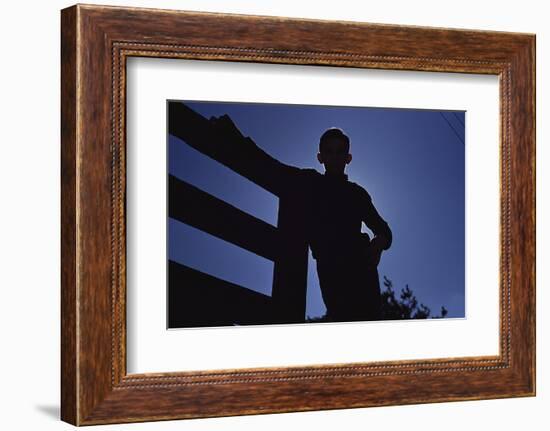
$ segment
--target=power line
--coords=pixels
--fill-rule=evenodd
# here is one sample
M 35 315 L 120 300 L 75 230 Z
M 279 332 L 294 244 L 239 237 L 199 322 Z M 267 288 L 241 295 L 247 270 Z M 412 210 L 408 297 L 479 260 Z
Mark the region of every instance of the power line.
M 448 125 L 453 131 L 454 133 L 462 144 L 464 145 L 465 144 L 463 139 L 462 139 L 458 133 L 452 125 L 448 120 L 443 114 L 442 112 L 439 112 L 442 117 Z
M 456 113 L 457 112 L 453 112 L 453 114 L 455 117 L 460 123 L 464 128 L 464 123 Z

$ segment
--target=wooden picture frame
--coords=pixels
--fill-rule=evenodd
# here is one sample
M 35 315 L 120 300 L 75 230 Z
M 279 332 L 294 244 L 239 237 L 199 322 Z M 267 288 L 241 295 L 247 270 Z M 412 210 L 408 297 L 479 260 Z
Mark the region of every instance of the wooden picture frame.
M 83 425 L 405 404 L 527 396 L 535 396 L 535 36 L 530 34 L 446 29 L 147 9 L 78 5 L 63 10 L 61 14 L 61 170 L 61 273 L 61 419 L 75 425 Z M 500 353 L 496 356 L 263 368 L 139 374 L 126 374 L 125 148 L 126 59 L 133 56 L 293 64 L 400 70 L 454 72 L 498 75 L 500 84 L 500 162 L 501 184 L 500 207 Z

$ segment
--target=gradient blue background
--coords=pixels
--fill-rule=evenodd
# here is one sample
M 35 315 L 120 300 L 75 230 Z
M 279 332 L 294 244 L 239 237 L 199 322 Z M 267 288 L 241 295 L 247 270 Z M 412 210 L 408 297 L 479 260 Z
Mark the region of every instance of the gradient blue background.
M 382 255 L 379 271 L 382 283 L 383 275 L 391 279 L 397 293 L 408 284 L 420 302 L 429 307 L 434 315 L 438 315 L 442 305 L 448 309 L 448 317 L 465 317 L 465 112 L 446 111 L 269 104 L 253 104 L 206 102 L 184 102 L 205 117 L 228 114 L 245 136 L 249 136 L 264 150 L 282 162 L 299 167 L 314 168 L 323 173 L 325 168 L 316 160 L 319 138 L 328 127 L 341 127 L 350 138 L 353 159 L 346 169 L 350 181 L 358 183 L 369 192 L 378 211 L 391 227 L 394 236 L 392 247 Z M 273 271 L 272 262 L 173 219 L 168 219 L 168 248 L 169 259 L 265 294 L 270 294 Z M 278 198 L 265 190 L 169 135 L 168 167 L 169 173 L 196 186 L 261 219 L 276 226 Z M 320 316 L 325 312 L 314 263 L 310 252 L 306 316 Z

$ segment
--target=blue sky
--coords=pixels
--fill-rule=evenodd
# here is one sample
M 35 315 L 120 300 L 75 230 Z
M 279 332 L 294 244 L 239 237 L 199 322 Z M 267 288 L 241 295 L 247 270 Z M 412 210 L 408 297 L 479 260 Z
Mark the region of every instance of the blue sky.
M 188 106 L 205 116 L 228 114 L 245 136 L 249 136 L 264 150 L 282 162 L 299 167 L 315 168 L 322 174 L 325 168 L 316 160 L 319 138 L 328 127 L 341 127 L 350 138 L 353 159 L 346 169 L 350 181 L 358 183 L 369 192 L 378 211 L 391 227 L 394 236 L 392 247 L 382 255 L 378 273 L 392 280 L 397 292 L 408 284 L 420 302 L 430 307 L 433 315 L 437 315 L 442 305 L 449 309 L 448 317 L 464 317 L 465 267 L 465 175 L 464 112 L 402 109 L 312 106 L 306 105 L 226 103 L 214 102 L 185 102 Z M 273 269 L 272 262 L 173 219 L 168 219 L 169 259 L 262 293 L 270 294 Z M 278 198 L 227 168 L 188 146 L 174 136 L 168 136 L 168 167 L 169 173 L 198 187 L 267 222 L 276 226 Z M 310 255 L 306 314 L 313 317 L 325 313 L 314 263 Z

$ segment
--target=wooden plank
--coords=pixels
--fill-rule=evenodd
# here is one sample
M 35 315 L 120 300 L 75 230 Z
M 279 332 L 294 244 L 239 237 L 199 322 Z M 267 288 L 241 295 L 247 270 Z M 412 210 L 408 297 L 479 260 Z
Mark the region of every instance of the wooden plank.
M 169 175 L 169 192 L 168 213 L 170 217 L 180 221 L 252 252 L 267 259 L 274 261 L 278 258 L 279 241 L 277 228 L 223 201 L 172 175 Z
M 272 302 L 269 296 L 218 278 L 173 261 L 169 261 L 168 271 L 169 275 L 168 303 L 169 309 L 168 314 L 169 328 L 221 326 L 231 326 L 235 323 L 241 325 L 253 325 L 273 323 Z

